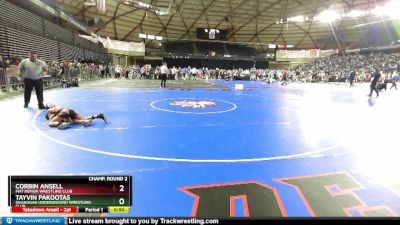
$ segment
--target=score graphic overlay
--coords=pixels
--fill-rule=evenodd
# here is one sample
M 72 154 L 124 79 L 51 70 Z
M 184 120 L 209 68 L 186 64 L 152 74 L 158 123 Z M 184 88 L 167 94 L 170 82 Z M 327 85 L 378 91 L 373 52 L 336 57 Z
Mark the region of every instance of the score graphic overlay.
M 132 204 L 132 180 L 131 176 L 8 176 L 8 182 L 9 196 L 8 203 L 12 213 L 106 213 L 129 213 L 129 208 Z

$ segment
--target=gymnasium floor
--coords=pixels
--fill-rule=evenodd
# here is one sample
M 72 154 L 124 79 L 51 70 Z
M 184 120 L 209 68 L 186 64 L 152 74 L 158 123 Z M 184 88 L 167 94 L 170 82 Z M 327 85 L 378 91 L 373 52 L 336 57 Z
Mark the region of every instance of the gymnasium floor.
M 99 86 L 50 90 L 45 92 L 45 101 L 72 108 L 86 116 L 104 111 L 111 123 L 105 124 L 100 120 L 95 120 L 93 126 L 87 128 L 77 125 L 67 130 L 61 131 L 48 127 L 44 116 L 46 112 L 37 110 L 36 96 L 32 95 L 31 107 L 24 110 L 22 96 L 0 102 L 0 194 L 0 215 L 7 215 L 7 175 L 133 175 L 133 203 L 130 216 L 215 216 L 220 217 L 243 216 L 398 216 L 400 212 L 400 154 L 399 139 L 400 91 L 389 90 L 378 98 L 368 99 L 368 84 L 350 88 L 345 84 L 291 84 L 284 86 L 256 82 L 208 81 L 213 84 L 231 87 L 232 89 L 219 89 L 200 88 L 189 90 L 173 89 L 136 89 Z M 184 100 L 197 101 L 204 100 L 217 104 L 206 108 L 188 108 L 172 106 L 171 102 Z M 236 82 L 244 84 L 245 90 L 241 91 L 232 90 Z

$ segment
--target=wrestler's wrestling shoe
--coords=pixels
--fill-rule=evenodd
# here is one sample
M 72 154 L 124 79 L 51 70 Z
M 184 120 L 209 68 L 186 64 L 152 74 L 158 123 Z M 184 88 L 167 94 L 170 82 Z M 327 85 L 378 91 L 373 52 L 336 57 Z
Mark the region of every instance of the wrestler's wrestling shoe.
M 86 127 L 90 126 L 92 123 L 87 121 L 86 121 L 81 124 L 85 127 Z
M 71 123 L 69 122 L 64 122 L 62 123 L 58 126 L 59 131 L 60 130 L 64 130 L 70 127 L 71 125 Z
M 47 110 L 56 106 L 52 104 L 50 104 L 49 103 L 45 105 L 45 109 Z
M 102 120 L 106 123 L 108 123 L 108 121 L 104 114 L 102 113 L 101 113 L 96 117 L 99 118 L 104 119 Z

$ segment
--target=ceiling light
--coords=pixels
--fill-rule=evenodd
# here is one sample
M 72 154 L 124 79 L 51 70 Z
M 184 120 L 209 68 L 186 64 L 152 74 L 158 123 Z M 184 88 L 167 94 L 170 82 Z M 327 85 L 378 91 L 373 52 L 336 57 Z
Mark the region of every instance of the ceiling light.
M 159 16 L 168 15 L 170 13 L 169 9 L 162 8 L 158 8 L 156 11 L 156 14 L 161 15 Z
M 359 10 L 353 10 L 344 15 L 347 17 L 354 18 L 358 18 L 363 16 L 367 13 L 366 12 Z
M 386 9 L 383 7 L 377 7 L 373 9 L 372 8 L 371 13 L 377 16 L 382 16 L 386 15 Z
M 305 20 L 304 16 L 300 15 L 299 16 L 291 17 L 287 19 L 288 21 L 293 22 L 304 22 Z
M 373 9 L 372 9 L 370 13 L 374 15 L 384 17 L 384 16 L 388 16 L 395 19 L 398 18 L 400 18 L 398 14 L 398 10 L 400 7 L 400 2 L 397 0 L 391 0 L 391 1 L 386 4 L 387 5 L 377 7 Z
M 152 8 L 152 6 L 150 4 L 142 2 L 138 2 L 138 4 L 140 7 L 147 8 Z
M 95 6 L 96 4 L 97 3 L 93 0 L 85 0 L 83 4 L 83 5 L 88 6 Z
M 332 10 L 327 10 L 323 12 L 314 18 L 317 20 L 323 22 L 329 22 L 329 23 L 334 21 L 340 19 L 341 17 L 338 13 Z
M 386 15 L 394 19 L 398 19 L 400 18 L 399 11 L 398 13 L 400 6 L 400 2 L 397 0 L 392 0 L 384 7 Z

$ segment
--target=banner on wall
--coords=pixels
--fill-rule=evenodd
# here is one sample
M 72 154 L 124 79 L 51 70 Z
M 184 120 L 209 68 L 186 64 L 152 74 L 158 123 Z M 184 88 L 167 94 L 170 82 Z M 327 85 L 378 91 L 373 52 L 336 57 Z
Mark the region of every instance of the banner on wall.
M 92 41 L 96 43 L 101 42 L 105 48 L 107 48 L 109 53 L 114 54 L 126 55 L 133 56 L 144 56 L 145 54 L 145 43 L 143 42 L 127 42 L 123 41 L 113 40 L 108 37 L 107 38 L 103 38 L 99 36 L 96 38 L 90 36 L 80 35 L 82 37 Z
M 278 61 L 282 61 L 290 59 L 313 58 L 315 58 L 326 57 L 330 55 L 335 54 L 336 51 L 334 50 L 326 50 L 314 49 L 310 49 L 308 50 L 278 50 L 276 54 L 276 57 Z
M 120 54 L 128 55 L 133 56 L 144 56 L 145 54 L 145 43 L 143 42 L 137 43 L 139 42 L 128 42 L 115 40 L 111 40 L 108 36 L 107 38 L 103 43 L 104 47 L 106 47 L 109 51 L 109 53 Z

